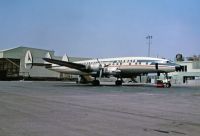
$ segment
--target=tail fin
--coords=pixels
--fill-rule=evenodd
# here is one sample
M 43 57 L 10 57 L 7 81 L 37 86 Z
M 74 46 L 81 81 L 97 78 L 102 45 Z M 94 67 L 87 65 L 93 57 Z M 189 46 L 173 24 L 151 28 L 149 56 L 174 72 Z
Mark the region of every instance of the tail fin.
M 25 68 L 27 69 L 31 69 L 33 65 L 33 58 L 31 53 L 30 50 L 27 50 L 25 56 Z
M 51 65 L 55 65 L 46 61 L 44 61 L 45 68 L 51 68 L 53 66 Z M 45 59 L 46 58 L 52 59 L 52 57 L 50 53 L 48 51 L 45 55 Z
M 52 59 L 52 58 L 49 52 L 47 52 L 45 56 L 45 58 L 47 58 Z M 44 64 L 51 64 L 51 63 L 44 61 Z
M 69 58 L 65 53 L 63 57 L 62 56 L 62 61 L 64 61 L 69 62 Z
M 44 67 L 49 68 L 53 65 L 51 63 L 47 62 L 46 61 L 41 63 L 42 62 L 37 63 L 39 62 L 34 63 L 33 60 L 32 54 L 31 54 L 30 50 L 27 50 L 25 56 L 25 68 L 28 69 L 32 69 L 34 65 L 35 66 L 46 66 Z M 51 56 L 49 52 L 47 52 L 45 56 L 46 58 L 50 58 L 51 60 Z
M 45 58 L 47 58 L 51 59 L 52 58 L 49 52 L 47 52 L 45 56 Z

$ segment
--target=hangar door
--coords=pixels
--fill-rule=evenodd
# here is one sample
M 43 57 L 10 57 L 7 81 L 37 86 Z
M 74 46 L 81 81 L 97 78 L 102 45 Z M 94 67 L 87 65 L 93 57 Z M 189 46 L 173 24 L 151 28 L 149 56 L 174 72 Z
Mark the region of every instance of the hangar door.
M 0 79 L 3 80 L 9 78 L 14 78 L 19 77 L 20 64 L 20 60 L 18 59 L 2 58 L 0 60 Z

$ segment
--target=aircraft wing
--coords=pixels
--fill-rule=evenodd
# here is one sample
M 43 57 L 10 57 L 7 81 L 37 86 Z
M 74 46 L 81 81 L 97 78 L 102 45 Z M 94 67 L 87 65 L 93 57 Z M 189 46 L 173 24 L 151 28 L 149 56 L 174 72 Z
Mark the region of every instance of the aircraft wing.
M 54 59 L 46 58 L 44 58 L 42 59 L 50 63 L 56 64 L 61 66 L 65 66 L 71 68 L 79 70 L 83 72 L 89 72 L 88 69 L 87 70 L 85 65 L 76 63 L 63 61 Z

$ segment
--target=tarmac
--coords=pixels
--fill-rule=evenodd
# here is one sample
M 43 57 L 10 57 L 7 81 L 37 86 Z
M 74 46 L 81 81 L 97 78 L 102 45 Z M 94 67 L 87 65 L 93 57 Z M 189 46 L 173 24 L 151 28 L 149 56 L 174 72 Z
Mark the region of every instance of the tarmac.
M 142 86 L 134 85 L 116 86 L 106 83 L 103 85 L 96 87 L 89 85 L 78 85 L 73 83 L 63 82 L 45 82 L 19 81 L 4 82 L 0 82 L 0 136 L 200 136 L 200 88 L 196 87 L 185 87 L 159 88 L 151 86 Z

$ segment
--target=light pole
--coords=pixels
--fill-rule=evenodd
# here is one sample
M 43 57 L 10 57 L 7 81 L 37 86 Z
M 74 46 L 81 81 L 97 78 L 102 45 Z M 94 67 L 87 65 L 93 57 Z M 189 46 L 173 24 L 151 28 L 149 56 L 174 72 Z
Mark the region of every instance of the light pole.
M 145 38 L 148 39 L 148 57 L 150 57 L 150 46 L 152 37 L 153 36 L 149 35 Z

